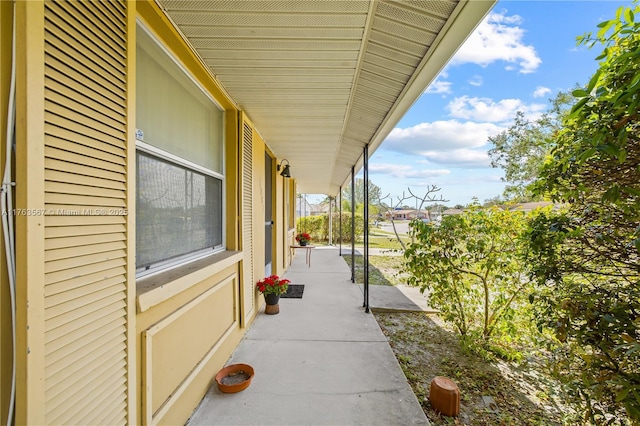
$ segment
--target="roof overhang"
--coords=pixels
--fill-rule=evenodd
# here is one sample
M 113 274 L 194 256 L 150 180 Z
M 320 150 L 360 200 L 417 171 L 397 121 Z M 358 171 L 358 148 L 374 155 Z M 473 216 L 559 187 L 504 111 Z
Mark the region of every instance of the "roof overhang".
M 239 107 L 247 114 L 271 150 L 280 159 L 285 158 L 291 163 L 291 176 L 297 180 L 299 192 L 335 195 L 350 176 L 353 166 L 357 172 L 362 164 L 363 149 L 368 144 L 370 157 L 402 117 L 435 78 L 461 45 L 492 7 L 496 1 L 473 0 L 469 1 L 437 0 L 418 1 L 312 0 L 202 1 L 156 0 Z

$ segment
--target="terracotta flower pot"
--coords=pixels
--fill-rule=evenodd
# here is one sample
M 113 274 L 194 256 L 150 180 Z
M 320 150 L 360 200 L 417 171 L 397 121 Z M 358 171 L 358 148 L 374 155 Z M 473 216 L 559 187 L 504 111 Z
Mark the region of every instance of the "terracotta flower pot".
M 254 370 L 250 365 L 244 364 L 233 364 L 225 367 L 218 372 L 215 378 L 217 384 L 220 391 L 226 393 L 234 393 L 239 392 L 245 389 L 249 386 L 254 375 Z

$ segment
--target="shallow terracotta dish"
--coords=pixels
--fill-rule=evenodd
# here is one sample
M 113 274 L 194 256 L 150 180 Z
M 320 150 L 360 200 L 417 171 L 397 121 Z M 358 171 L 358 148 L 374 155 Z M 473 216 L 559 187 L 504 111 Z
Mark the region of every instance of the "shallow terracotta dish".
M 249 386 L 254 375 L 254 370 L 250 365 L 244 364 L 232 364 L 225 367 L 218 372 L 215 378 L 217 384 L 220 391 L 224 393 L 234 393 L 239 392 L 245 389 Z

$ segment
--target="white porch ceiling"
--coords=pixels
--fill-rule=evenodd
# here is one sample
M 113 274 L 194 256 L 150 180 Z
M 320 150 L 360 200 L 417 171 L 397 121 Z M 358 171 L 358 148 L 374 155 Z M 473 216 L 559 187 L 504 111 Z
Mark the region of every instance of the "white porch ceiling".
M 264 0 L 208 1 L 156 0 L 198 53 L 224 88 L 248 115 L 278 160 L 285 158 L 291 163 L 291 175 L 297 180 L 299 192 L 336 195 L 341 185 L 349 181 L 352 165 L 358 171 L 361 166 L 364 146 L 368 144 L 370 156 L 420 95 L 433 80 L 463 42 L 494 4 L 496 0 L 409 0 L 401 1 L 353 0 Z

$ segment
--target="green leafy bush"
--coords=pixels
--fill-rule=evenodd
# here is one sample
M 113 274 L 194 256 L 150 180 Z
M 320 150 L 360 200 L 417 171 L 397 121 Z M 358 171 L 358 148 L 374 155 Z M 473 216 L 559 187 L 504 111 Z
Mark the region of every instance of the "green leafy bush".
M 329 214 L 301 217 L 297 221 L 297 231 L 309 233 L 312 237 L 312 241 L 319 242 L 328 242 L 329 234 Z M 342 213 L 342 238 L 339 242 L 340 232 L 340 213 L 333 213 L 333 243 L 341 242 L 346 243 L 351 243 L 351 213 Z M 363 223 L 363 216 L 360 214 L 355 214 L 355 236 L 356 240 L 362 238 L 364 226 Z
M 407 271 L 410 275 L 409 284 L 419 286 L 422 292 L 427 292 L 429 304 L 441 311 L 442 317 L 453 324 L 466 341 L 473 341 L 479 337 L 488 342 L 492 339 L 494 345 L 501 340 L 511 345 L 519 339 L 527 336 L 526 330 L 530 328 L 530 308 L 527 297 L 531 289 L 526 267 L 522 261 L 526 247 L 520 237 L 526 223 L 524 213 L 505 210 L 496 207 L 484 209 L 475 204 L 472 208 L 459 215 L 445 216 L 439 226 L 419 221 L 412 222 L 411 228 L 415 241 L 406 249 Z
M 552 327 L 557 337 L 555 369 L 559 378 L 584 401 L 585 420 L 597 424 L 640 424 L 640 101 L 640 23 L 635 23 L 635 16 L 640 10 L 635 0 L 634 7 L 619 7 L 615 18 L 601 23 L 596 35 L 588 34 L 581 38 L 580 44 L 603 47 L 599 68 L 586 87 L 572 92 L 578 99 L 554 141 L 555 145 L 535 185 L 537 193 L 567 204 L 567 210 L 557 214 L 542 215 L 532 222 L 529 233 L 533 257 L 533 277 L 540 283 L 534 301 L 540 325 Z

